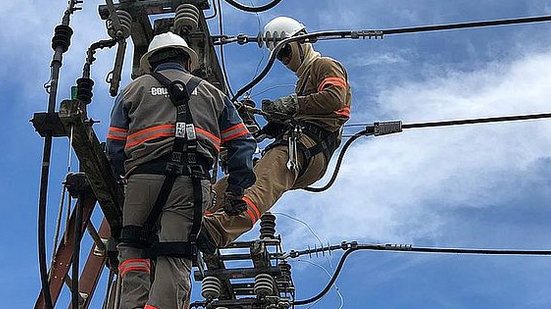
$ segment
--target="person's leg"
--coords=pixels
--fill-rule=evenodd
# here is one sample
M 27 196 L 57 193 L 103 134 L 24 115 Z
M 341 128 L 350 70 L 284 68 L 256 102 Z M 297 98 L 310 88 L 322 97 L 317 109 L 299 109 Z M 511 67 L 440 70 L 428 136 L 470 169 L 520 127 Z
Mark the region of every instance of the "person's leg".
M 224 179 L 220 180 L 214 188 L 217 195 L 217 205 L 208 211 L 215 212 L 207 215 L 204 219 L 203 226 L 211 237 L 214 242 L 220 246 L 226 246 L 238 237 L 252 228 L 255 222 L 259 220 L 261 215 L 269 210 L 285 192 L 293 187 L 296 179 L 296 173 L 289 170 L 286 166 L 288 159 L 288 151 L 286 146 L 277 146 L 267 151 L 255 166 L 254 171 L 257 179 L 254 185 L 247 189 L 244 194 L 244 199 L 248 206 L 247 211 L 238 216 L 228 216 L 221 208 L 221 203 L 227 183 Z M 303 163 L 299 162 L 300 167 Z
M 191 286 L 189 275 L 191 271 L 192 263 L 191 259 L 166 256 L 159 256 L 156 261 L 155 276 L 149 296 L 148 304 L 151 308 L 170 309 L 179 309 L 184 308 L 185 303 L 189 302 Z M 187 242 L 192 225 L 194 207 L 193 202 L 192 180 L 187 177 L 180 177 L 177 180 L 161 216 L 159 238 L 159 242 Z M 206 209 L 210 201 L 211 184 L 208 180 L 203 180 L 202 185 L 203 205 L 202 210 Z
M 143 257 L 143 251 L 135 244 L 122 241 L 118 246 L 119 256 L 119 274 L 122 279 L 121 301 L 120 302 L 121 308 L 143 308 L 147 301 L 150 287 L 150 260 Z M 123 226 L 142 226 L 150 211 L 151 207 L 149 192 L 151 186 L 156 186 L 162 176 L 152 175 L 133 175 L 129 178 L 125 194 L 125 201 L 123 207 Z

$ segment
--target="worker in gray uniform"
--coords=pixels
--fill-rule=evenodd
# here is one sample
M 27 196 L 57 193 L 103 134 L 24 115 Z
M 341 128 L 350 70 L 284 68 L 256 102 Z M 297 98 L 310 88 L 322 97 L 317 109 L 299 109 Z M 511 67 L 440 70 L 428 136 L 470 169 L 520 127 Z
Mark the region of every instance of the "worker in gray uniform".
M 252 156 L 256 148 L 256 143 L 226 96 L 211 84 L 188 73 L 197 67 L 198 56 L 180 36 L 170 32 L 154 36 L 147 53 L 141 58 L 141 70 L 146 73 L 129 84 L 117 98 L 111 116 L 111 121 L 107 141 L 107 153 L 114 172 L 117 176 L 123 176 L 126 182 L 125 199 L 123 209 L 123 226 L 118 247 L 119 253 L 119 275 L 122 279 L 121 308 L 172 309 L 188 308 L 190 289 L 189 273 L 197 253 L 196 242 L 204 212 L 211 200 L 211 184 L 209 179 L 213 164 L 217 160 L 220 147 L 224 146 L 228 152 L 229 187 L 221 195 L 226 204 L 241 203 L 244 190 L 256 182 L 252 167 Z M 153 260 L 155 264 L 154 279 L 149 278 Z
M 214 252 L 217 247 L 224 247 L 241 235 L 251 229 L 261 216 L 271 208 L 286 191 L 307 187 L 323 177 L 331 157 L 340 143 L 343 124 L 350 118 L 351 104 L 351 92 L 345 68 L 336 60 L 326 57 L 315 51 L 311 43 L 296 41 L 287 44 L 279 51 L 277 58 L 298 77 L 295 93 L 275 100 L 263 100 L 261 109 L 270 116 L 268 124 L 259 132 L 276 140 L 264 150 L 263 155 L 255 166 L 256 183 L 245 191 L 242 204 L 229 204 L 220 199 L 208 209 L 204 222 L 204 228 L 199 237 L 200 248 L 205 252 Z M 306 33 L 305 25 L 291 18 L 285 17 L 276 17 L 265 26 L 262 36 L 266 39 L 268 48 L 273 50 L 276 43 L 274 39 L 282 39 Z M 223 192 L 231 184 L 229 177 L 217 182 L 214 188 L 216 192 Z

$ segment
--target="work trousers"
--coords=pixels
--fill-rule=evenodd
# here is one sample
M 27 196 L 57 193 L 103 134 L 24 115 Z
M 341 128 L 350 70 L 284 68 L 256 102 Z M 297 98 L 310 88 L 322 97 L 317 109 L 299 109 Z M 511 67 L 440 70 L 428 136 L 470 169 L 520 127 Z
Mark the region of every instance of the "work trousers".
M 119 254 L 119 274 L 122 278 L 122 289 L 120 305 L 121 309 L 147 308 L 152 309 L 177 309 L 188 308 L 189 304 L 191 285 L 189 276 L 191 271 L 192 263 L 190 259 L 161 256 L 157 257 L 155 264 L 154 281 L 150 277 L 150 260 L 144 258 L 143 249 L 121 242 L 118 246 Z M 173 188 L 159 218 L 157 234 L 160 242 L 184 242 L 188 240 L 193 218 L 193 192 L 191 179 L 186 176 L 180 176 L 176 180 Z M 161 175 L 145 174 L 136 174 L 129 177 L 125 195 L 125 200 L 123 208 L 123 225 L 143 226 L 156 200 L 165 177 Z M 202 180 L 203 212 L 211 201 L 211 185 L 209 180 Z
M 229 216 L 222 210 L 224 193 L 228 185 L 227 178 L 223 178 L 215 184 L 213 188 L 216 195 L 216 201 L 207 211 L 203 222 L 203 226 L 219 247 L 225 247 L 244 233 L 250 230 L 263 214 L 271 209 L 282 195 L 287 191 L 306 187 L 322 178 L 327 168 L 328 161 L 322 153 L 315 155 L 307 163 L 303 155 L 299 155 L 298 162 L 299 172 L 289 170 L 286 165 L 288 160 L 288 146 L 275 146 L 267 151 L 257 163 L 254 168 L 256 183 L 246 190 L 243 198 L 247 205 L 247 211 L 238 216 Z M 299 142 L 308 147 L 314 146 L 314 141 L 303 134 Z

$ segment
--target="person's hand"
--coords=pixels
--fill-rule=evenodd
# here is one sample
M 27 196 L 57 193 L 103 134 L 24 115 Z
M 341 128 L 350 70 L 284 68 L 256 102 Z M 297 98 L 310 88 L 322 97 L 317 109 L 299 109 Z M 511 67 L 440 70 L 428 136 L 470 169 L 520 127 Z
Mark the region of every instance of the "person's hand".
M 225 193 L 225 194 L 223 202 L 223 208 L 226 213 L 230 216 L 238 216 L 247 210 L 247 206 L 245 202 L 242 198 L 242 195 L 239 195 L 229 191 Z
M 262 101 L 262 110 L 268 114 L 277 118 L 281 118 L 281 116 L 291 116 L 295 115 L 298 111 L 298 102 L 296 94 L 291 95 L 282 97 L 275 100 L 270 100 L 266 99 Z

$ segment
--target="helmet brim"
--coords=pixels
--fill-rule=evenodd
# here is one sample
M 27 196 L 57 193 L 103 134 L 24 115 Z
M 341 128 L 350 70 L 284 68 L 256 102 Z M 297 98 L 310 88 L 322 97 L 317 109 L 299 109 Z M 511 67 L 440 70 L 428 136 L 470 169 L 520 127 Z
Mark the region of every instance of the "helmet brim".
M 149 59 L 154 53 L 162 49 L 167 48 L 172 48 L 181 49 L 189 55 L 191 61 L 191 65 L 190 72 L 198 68 L 199 62 L 197 53 L 193 49 L 179 45 L 168 45 L 161 48 L 156 49 L 149 51 L 142 56 L 140 60 L 140 70 L 145 74 L 151 72 L 151 65 Z

